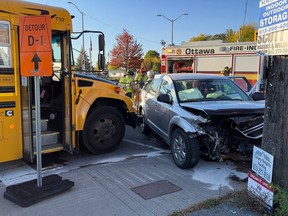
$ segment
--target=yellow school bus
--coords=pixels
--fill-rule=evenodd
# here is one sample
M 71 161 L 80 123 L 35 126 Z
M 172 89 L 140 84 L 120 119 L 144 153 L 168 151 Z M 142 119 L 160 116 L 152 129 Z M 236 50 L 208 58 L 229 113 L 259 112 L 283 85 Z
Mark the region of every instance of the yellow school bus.
M 40 94 L 41 132 L 42 154 L 65 150 L 71 153 L 79 152 L 79 145 L 83 144 L 90 152 L 95 153 L 111 151 L 121 143 L 125 132 L 125 124 L 136 128 L 136 116 L 131 99 L 125 96 L 125 91 L 111 81 L 101 78 L 93 73 L 72 71 L 74 67 L 72 41 L 76 40 L 84 34 L 89 34 L 98 37 L 99 43 L 98 65 L 99 70 L 103 70 L 105 61 L 104 34 L 100 31 L 84 31 L 73 36 L 71 15 L 66 9 L 17 0 L 0 0 L 0 162 L 22 159 L 33 163 L 36 154 L 35 117 L 35 97 L 34 76 L 24 76 L 20 71 L 24 66 L 21 61 L 20 26 L 22 16 L 37 16 L 48 15 L 51 19 L 51 35 L 52 57 L 51 65 L 53 65 L 51 76 L 40 76 Z

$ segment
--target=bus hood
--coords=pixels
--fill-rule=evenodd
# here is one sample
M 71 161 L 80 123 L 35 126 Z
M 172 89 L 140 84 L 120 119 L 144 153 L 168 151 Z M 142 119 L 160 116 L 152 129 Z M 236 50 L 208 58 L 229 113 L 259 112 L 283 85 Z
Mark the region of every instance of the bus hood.
M 75 73 L 75 77 L 83 78 L 87 79 L 94 80 L 107 83 L 114 85 L 117 85 L 117 83 L 110 80 L 109 80 L 102 78 L 90 73 L 89 74 L 87 73 L 88 74 L 84 73 Z

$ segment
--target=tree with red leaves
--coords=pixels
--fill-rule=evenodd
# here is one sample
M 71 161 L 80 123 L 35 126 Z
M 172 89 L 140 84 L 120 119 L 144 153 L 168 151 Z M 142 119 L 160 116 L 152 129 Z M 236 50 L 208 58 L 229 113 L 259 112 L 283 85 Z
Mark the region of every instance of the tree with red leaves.
M 117 43 L 114 47 L 110 53 L 110 59 L 111 57 L 109 64 L 110 65 L 115 68 L 121 68 L 125 69 L 126 72 L 131 69 L 134 70 L 137 68 L 140 68 L 141 64 L 143 60 L 143 52 L 142 45 L 138 43 L 137 42 L 131 34 L 129 34 L 127 30 L 123 29 L 123 32 L 115 37 Z

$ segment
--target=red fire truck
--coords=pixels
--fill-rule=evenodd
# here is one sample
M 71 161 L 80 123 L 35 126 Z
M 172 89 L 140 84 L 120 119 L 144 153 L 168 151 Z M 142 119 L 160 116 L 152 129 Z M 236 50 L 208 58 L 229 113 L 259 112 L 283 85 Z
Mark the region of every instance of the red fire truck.
M 256 48 L 256 42 L 248 42 L 226 43 L 220 40 L 216 40 L 212 41 L 183 42 L 181 45 L 168 46 L 162 49 L 161 64 L 161 73 L 177 73 L 182 72 L 199 73 L 222 74 L 225 67 L 229 67 L 231 76 L 245 76 L 252 85 L 263 76 L 264 71 L 264 57 L 259 55 L 258 54 Z

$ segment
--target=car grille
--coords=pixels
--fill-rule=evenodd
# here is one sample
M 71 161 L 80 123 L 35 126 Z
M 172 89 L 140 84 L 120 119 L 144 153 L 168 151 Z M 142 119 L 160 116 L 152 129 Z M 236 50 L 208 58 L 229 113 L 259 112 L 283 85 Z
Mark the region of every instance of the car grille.
M 246 137 L 249 138 L 254 139 L 258 139 L 262 137 L 263 132 L 264 120 L 263 116 L 258 116 L 253 118 L 252 118 L 248 121 L 242 122 L 238 124 L 237 125 L 236 129 Z

